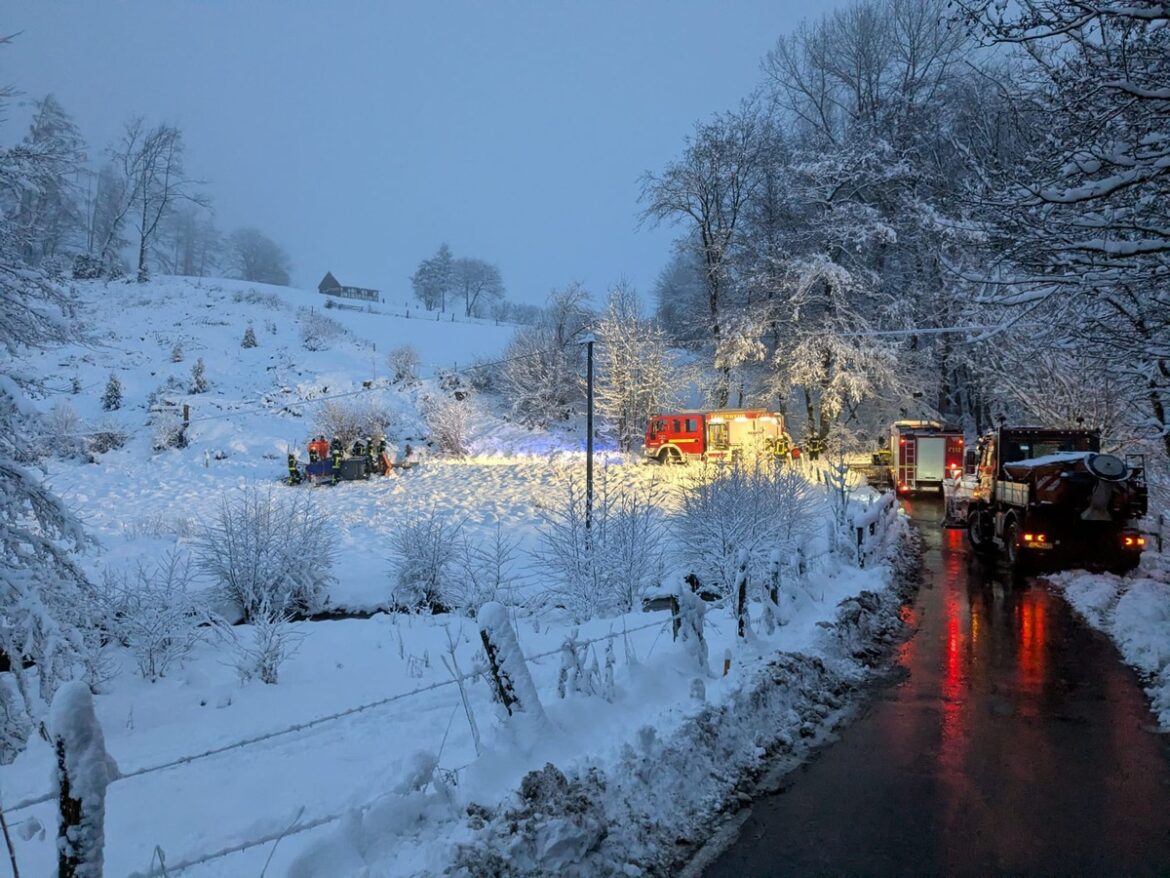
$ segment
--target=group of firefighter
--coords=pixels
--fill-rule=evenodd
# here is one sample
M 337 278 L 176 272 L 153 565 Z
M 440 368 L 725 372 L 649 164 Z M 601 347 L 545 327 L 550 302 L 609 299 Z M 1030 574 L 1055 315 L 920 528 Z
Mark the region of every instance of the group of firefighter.
M 384 437 L 378 439 L 368 438 L 355 440 L 347 455 L 342 441 L 337 436 L 330 441 L 319 435 L 308 443 L 309 463 L 302 475 L 296 454 L 290 451 L 288 455 L 288 484 L 295 485 L 314 475 L 327 476 L 330 483 L 335 485 L 342 480 L 343 461 L 357 459 L 363 461 L 362 477 L 367 478 L 372 474 L 389 475 L 393 465 L 387 452 L 387 444 Z M 327 469 L 319 465 L 326 461 L 330 464 Z

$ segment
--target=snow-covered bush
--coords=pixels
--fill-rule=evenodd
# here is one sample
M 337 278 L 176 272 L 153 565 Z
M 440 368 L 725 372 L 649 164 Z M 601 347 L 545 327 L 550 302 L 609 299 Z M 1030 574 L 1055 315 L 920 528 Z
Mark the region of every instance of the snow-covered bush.
M 207 392 L 210 387 L 206 377 L 205 365 L 202 358 L 198 358 L 192 368 L 191 372 L 190 393 L 195 394 L 201 394 Z
M 121 426 L 111 421 L 105 420 L 90 426 L 90 430 L 86 430 L 85 449 L 91 456 L 98 455 L 122 448 L 129 438 L 129 433 Z
M 101 400 L 101 405 L 103 410 L 110 411 L 121 408 L 123 392 L 120 380 L 115 374 L 111 373 Z
M 539 556 L 553 581 L 549 593 L 568 608 L 575 621 L 583 622 L 597 615 L 628 612 L 638 607 L 643 589 L 661 578 L 665 525 L 652 487 L 623 485 L 604 469 L 597 480 L 590 528 L 586 527 L 586 491 L 582 480 L 573 475 L 567 480 L 562 500 L 557 506 L 544 510 Z
M 475 412 L 475 405 L 470 395 L 464 390 L 464 399 L 445 396 L 429 397 L 423 405 L 423 415 L 431 438 L 443 453 L 458 457 L 465 456 L 468 452 L 468 445 Z
M 184 423 L 178 412 L 169 408 L 151 412 L 151 426 L 153 430 L 152 449 L 156 451 L 161 451 L 173 448 L 182 448 L 186 446 L 186 432 Z
M 349 449 L 356 440 L 378 439 L 384 436 L 391 421 L 391 416 L 388 410 L 371 401 L 362 402 L 350 400 L 330 400 L 320 404 L 315 413 L 313 430 L 315 435 L 321 435 L 329 439 L 338 438 L 345 449 Z
M 421 362 L 420 357 L 416 349 L 409 345 L 402 345 L 391 350 L 387 357 L 387 363 L 391 371 L 391 377 L 394 382 L 407 385 L 415 383 L 418 379 L 418 369 Z
M 30 712 L 15 675 L 9 672 L 0 672 L 0 766 L 11 764 L 24 749 L 33 729 Z
M 336 536 L 330 520 L 316 508 L 308 492 L 280 492 L 253 486 L 223 494 L 213 519 L 197 536 L 195 554 L 197 567 L 215 581 L 223 597 L 238 605 L 246 621 L 251 621 L 261 609 L 267 607 L 274 613 L 315 613 L 326 604 L 328 585 L 333 581 L 332 568 L 336 555 Z
M 191 579 L 191 564 L 189 556 L 177 550 L 168 551 L 152 568 L 140 563 L 132 575 L 108 573 L 104 585 L 107 599 L 113 611 L 109 616 L 112 634 L 133 653 L 139 671 L 146 680 L 154 681 L 166 675 L 167 671 L 186 657 L 199 638 L 199 625 L 206 616 L 188 590 Z
M 498 523 L 491 539 L 485 543 L 476 543 L 464 536 L 458 541 L 455 573 L 445 593 L 452 609 L 474 611 L 487 602 L 508 599 L 508 603 L 514 603 L 512 596 L 505 594 L 514 582 L 515 565 L 519 552 L 519 541 L 508 535 Z
M 105 796 L 107 785 L 118 776 L 117 766 L 105 749 L 104 736 L 94 710 L 92 696 L 87 686 L 78 680 L 63 685 L 52 702 L 49 725 L 56 752 L 55 791 L 60 802 L 57 844 L 59 878 L 101 878 L 103 871 Z
M 258 344 L 253 326 L 250 323 L 245 330 L 241 345 L 245 349 L 258 347 Z
M 314 311 L 306 312 L 302 310 L 299 314 L 300 326 L 300 336 L 305 349 L 311 351 L 319 351 L 328 350 L 334 341 L 342 337 L 345 333 L 344 327 L 334 319 Z
M 394 582 L 393 594 L 396 605 L 404 608 L 426 612 L 441 612 L 452 608 L 452 598 L 448 591 L 456 579 L 463 523 L 445 516 L 432 506 L 428 511 L 417 507 L 408 511 L 404 521 L 395 529 L 391 538 L 391 559 L 395 565 L 393 574 Z
M 176 341 L 173 347 L 170 356 L 171 363 L 178 363 L 183 361 L 184 357 L 184 350 L 181 341 Z
M 85 444 L 81 435 L 83 431 L 81 420 L 76 411 L 68 402 L 56 402 L 42 420 L 44 430 L 47 435 L 45 443 L 49 445 L 49 450 L 56 456 L 63 459 L 73 459 L 83 452 Z
M 234 663 L 241 682 L 246 683 L 255 678 L 268 685 L 277 685 L 281 666 L 296 653 L 304 636 L 291 627 L 291 615 L 285 610 L 277 609 L 265 602 L 257 610 L 251 620 L 251 642 L 247 642 L 233 629 L 229 629 L 228 637 L 235 659 Z
M 736 580 L 739 550 L 746 549 L 749 554 L 749 574 L 754 581 L 765 581 L 770 557 L 777 548 L 788 554 L 820 532 L 826 511 L 824 492 L 792 467 L 765 458 L 729 464 L 707 466 L 697 472 L 684 494 L 676 525 L 684 561 L 705 587 L 729 595 Z

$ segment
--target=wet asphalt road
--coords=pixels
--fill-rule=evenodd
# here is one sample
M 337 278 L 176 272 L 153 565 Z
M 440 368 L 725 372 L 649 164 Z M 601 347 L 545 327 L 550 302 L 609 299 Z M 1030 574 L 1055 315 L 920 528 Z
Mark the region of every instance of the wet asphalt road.
M 924 537 L 924 585 L 906 615 L 918 632 L 898 649 L 898 681 L 879 688 L 864 713 L 813 761 L 789 775 L 781 792 L 755 803 L 737 841 L 705 871 L 705 877 L 838 874 L 921 874 L 1170 875 L 1170 736 L 1158 735 L 1135 674 L 1122 664 L 1111 643 L 1079 622 L 1066 603 L 1039 580 L 1012 585 L 1009 575 L 970 556 L 963 531 L 940 529 L 941 503 L 920 500 L 908 506 Z

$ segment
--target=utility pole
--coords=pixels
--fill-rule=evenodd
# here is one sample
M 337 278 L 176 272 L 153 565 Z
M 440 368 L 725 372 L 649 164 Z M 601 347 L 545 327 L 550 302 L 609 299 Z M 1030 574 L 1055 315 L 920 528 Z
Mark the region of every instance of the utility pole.
M 587 426 L 586 449 L 586 496 L 585 525 L 587 534 L 587 543 L 591 542 L 588 536 L 591 530 L 594 492 L 593 483 L 594 398 L 594 360 L 593 356 L 595 340 L 595 336 L 591 334 L 584 337 L 580 343 L 585 344 L 587 348 Z

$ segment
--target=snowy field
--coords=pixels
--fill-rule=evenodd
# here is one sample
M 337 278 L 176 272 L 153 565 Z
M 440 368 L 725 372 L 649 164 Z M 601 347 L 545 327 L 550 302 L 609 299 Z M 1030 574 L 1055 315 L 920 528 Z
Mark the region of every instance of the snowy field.
M 495 856 L 514 870 L 641 874 L 672 862 L 661 853 L 680 834 L 697 839 L 741 777 L 778 746 L 797 752 L 826 733 L 846 707 L 843 695 L 864 673 L 865 642 L 886 629 L 865 627 L 870 603 L 838 605 L 868 590 L 890 595 L 900 522 L 863 570 L 828 549 L 830 491 L 811 485 L 817 519 L 800 538 L 808 568 L 800 574 L 785 555 L 776 628 L 761 619 L 761 589 L 751 592 L 752 637 L 739 638 L 731 601 L 709 604 L 704 624 L 707 659 L 698 659 L 693 642 L 673 641 L 668 610 L 633 611 L 575 622 L 562 601 L 547 599 L 551 577 L 539 554 L 542 529 L 584 467 L 579 432 L 534 433 L 503 420 L 497 400 L 478 401 L 470 457 L 454 460 L 431 455 L 402 475 L 324 488 L 282 486 L 288 449 L 304 450 L 321 397 L 372 400 L 393 414 L 388 438 L 398 449 L 426 438 L 419 404 L 438 390 L 437 371 L 499 356 L 513 329 L 330 309 L 345 331 L 309 352 L 302 336 L 308 308 L 321 312 L 318 294 L 238 283 L 162 280 L 149 286 L 83 284 L 89 343 L 38 355 L 26 367 L 53 391 L 38 407 L 59 407 L 53 423 L 70 426 L 44 438 L 62 453 L 48 464 L 49 482 L 81 516 L 94 540 L 81 561 L 95 580 L 192 544 L 224 500 L 249 485 L 305 497 L 336 527 L 338 556 L 326 609 L 351 618 L 292 623 L 295 649 L 273 685 L 241 680 L 222 631 L 207 629 L 184 662 L 153 682 L 143 679 L 128 651 L 112 643 L 95 709 L 121 773 L 107 799 L 106 875 L 178 874 L 202 876 L 436 875 L 455 864 L 467 874 L 490 874 Z M 466 613 L 427 615 L 376 612 L 393 604 L 394 565 L 390 544 L 403 525 L 433 510 L 457 525 L 469 544 L 484 545 L 499 531 L 513 541 L 505 584 L 490 595 L 505 604 L 548 718 L 536 734 L 508 721 L 492 702 L 476 620 Z M 55 812 L 49 801 L 52 754 L 38 738 L 3 774 L 2 789 L 23 874 L 50 874 Z M 600 469 L 610 484 L 642 488 L 664 517 L 675 513 L 693 475 L 688 468 L 647 466 L 603 450 Z M 188 447 L 157 451 L 148 401 L 171 378 L 167 398 L 191 405 Z M 87 460 L 69 453 L 75 438 L 111 421 L 130 435 L 124 447 Z M 422 381 L 407 386 L 390 381 L 385 353 L 407 342 L 420 352 Z M 570 786 L 530 795 L 514 810 L 524 775 L 555 763 Z M 123 385 L 122 408 L 106 413 L 98 403 L 111 371 Z M 187 394 L 193 362 L 203 358 L 209 390 Z M 572 638 L 579 665 L 563 685 L 564 643 Z M 667 536 L 667 559 L 682 551 L 678 536 Z M 250 323 L 259 346 L 239 346 Z M 504 832 L 519 819 L 529 830 Z

